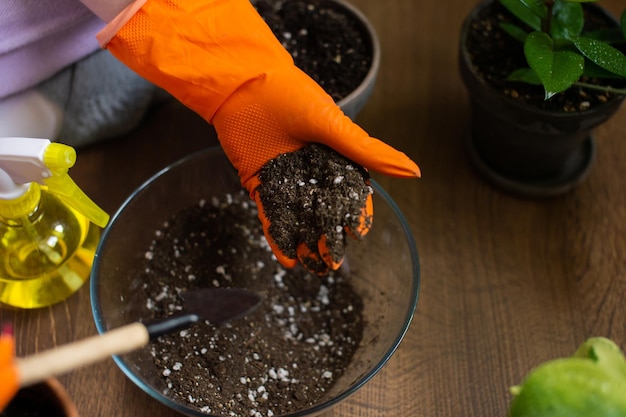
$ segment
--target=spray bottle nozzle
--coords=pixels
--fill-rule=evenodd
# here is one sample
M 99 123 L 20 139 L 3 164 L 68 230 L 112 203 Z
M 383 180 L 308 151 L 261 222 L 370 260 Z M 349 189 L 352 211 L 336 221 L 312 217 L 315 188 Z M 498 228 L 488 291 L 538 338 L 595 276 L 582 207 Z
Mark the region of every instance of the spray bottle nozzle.
M 3 213 L 10 217 L 12 212 L 16 210 L 21 213 L 34 199 L 29 197 L 29 191 L 33 189 L 30 183 L 38 183 L 46 185 L 49 191 L 59 197 L 63 202 L 88 218 L 96 225 L 103 227 L 108 223 L 109 215 L 94 203 L 74 182 L 67 173 L 76 161 L 76 152 L 72 147 L 58 143 L 53 143 L 47 139 L 19 138 L 0 138 L 0 201 L 0 207 L 4 206 Z
M 46 167 L 52 171 L 58 173 L 61 175 L 67 173 L 69 168 L 73 167 L 76 161 L 76 152 L 73 147 L 58 143 L 49 143 L 51 144 L 47 147 L 43 156 L 43 162 Z

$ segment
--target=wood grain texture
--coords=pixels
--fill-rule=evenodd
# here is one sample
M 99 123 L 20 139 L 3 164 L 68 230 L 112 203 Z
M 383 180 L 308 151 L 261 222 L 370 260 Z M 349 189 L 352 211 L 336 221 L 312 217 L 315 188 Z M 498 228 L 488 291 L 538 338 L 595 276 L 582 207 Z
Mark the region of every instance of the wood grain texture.
M 594 167 L 586 181 L 569 195 L 548 201 L 525 200 L 506 195 L 486 184 L 474 171 L 464 150 L 469 114 L 467 94 L 459 78 L 456 61 L 460 25 L 475 0 L 352 0 L 369 18 L 379 34 L 383 52 L 379 78 L 370 101 L 357 120 L 369 132 L 407 153 L 423 168 L 423 178 L 415 181 L 376 177 L 405 213 L 417 241 L 421 264 L 421 290 L 415 317 L 406 337 L 391 360 L 364 388 L 325 415 L 348 417 L 400 417 L 505 416 L 510 398 L 508 389 L 540 362 L 572 353 L 581 341 L 591 336 L 608 336 L 626 350 L 626 163 L 626 107 L 594 133 L 598 146 Z M 77 183 L 106 210 L 113 213 L 131 191 L 157 170 L 188 153 L 215 142 L 214 131 L 180 105 L 170 104 L 157 109 L 138 130 L 123 138 L 79 151 L 78 164 L 71 172 Z M 83 417 L 161 417 L 178 415 L 145 395 L 109 360 L 61 377 Z M 0 320 L 14 321 L 19 355 L 25 355 L 95 334 L 87 285 L 75 295 L 59 305 L 35 311 L 20 311 L 0 306 Z M 617 15 L 624 0 L 603 0 L 602 4 Z

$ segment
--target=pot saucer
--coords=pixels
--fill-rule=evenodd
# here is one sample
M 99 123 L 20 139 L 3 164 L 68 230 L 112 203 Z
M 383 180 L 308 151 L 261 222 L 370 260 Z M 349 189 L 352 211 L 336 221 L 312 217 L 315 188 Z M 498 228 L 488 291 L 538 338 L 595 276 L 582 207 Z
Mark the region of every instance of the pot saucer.
M 523 180 L 506 177 L 494 170 L 481 159 L 474 146 L 471 135 L 467 135 L 467 145 L 471 161 L 480 174 L 486 178 L 491 184 L 507 192 L 520 197 L 529 198 L 549 198 L 558 197 L 568 193 L 583 181 L 588 175 L 594 160 L 596 151 L 596 144 L 593 136 L 589 136 L 584 142 L 580 152 L 576 154 L 563 170 L 553 177 L 540 180 Z

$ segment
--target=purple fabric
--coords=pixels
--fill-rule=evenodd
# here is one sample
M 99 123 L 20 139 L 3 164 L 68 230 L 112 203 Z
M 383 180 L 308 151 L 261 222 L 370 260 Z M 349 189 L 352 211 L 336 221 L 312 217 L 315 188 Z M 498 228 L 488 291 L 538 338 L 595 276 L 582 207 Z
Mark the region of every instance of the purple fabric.
M 33 86 L 53 75 L 68 65 L 96 51 L 99 47 L 95 37 L 96 33 L 104 27 L 104 23 L 77 0 L 0 0 L 0 99 Z

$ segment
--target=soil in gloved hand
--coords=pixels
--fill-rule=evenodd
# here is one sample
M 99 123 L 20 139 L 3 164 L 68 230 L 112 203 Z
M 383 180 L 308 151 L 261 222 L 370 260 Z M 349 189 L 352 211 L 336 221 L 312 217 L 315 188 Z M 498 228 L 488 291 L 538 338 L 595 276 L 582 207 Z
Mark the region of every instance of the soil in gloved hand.
M 284 154 L 268 162 L 261 170 L 259 176 L 262 184 L 257 188 L 266 216 L 271 222 L 269 229 L 270 234 L 280 249 L 291 258 L 296 258 L 297 245 L 302 242 L 316 252 L 320 236 L 325 235 L 327 239 L 326 243 L 335 262 L 339 262 L 345 254 L 347 230 L 355 231 L 362 227 L 371 228 L 372 218 L 361 214 L 369 195 L 374 192 L 369 183 L 369 175 L 366 170 L 326 146 L 315 144 L 311 144 L 297 151 Z M 327 269 L 326 264 L 321 260 L 317 263 L 307 263 L 307 268 L 323 274 Z
M 365 170 L 328 148 L 316 145 L 311 145 L 294 153 L 282 155 L 266 165 L 261 172 L 262 187 L 258 190 L 267 216 L 271 222 L 270 233 L 281 250 L 289 257 L 295 258 L 297 243 L 304 242 L 311 248 L 316 249 L 319 238 L 323 233 L 328 239 L 327 243 L 334 261 L 342 260 L 345 250 L 345 227 L 356 231 L 367 196 L 372 190 L 367 181 L 369 177 Z M 366 76 L 372 63 L 372 46 L 364 35 L 363 28 L 334 3 L 321 0 L 293 1 L 271 0 L 251 0 L 254 6 L 281 43 L 293 57 L 295 64 L 312 78 L 337 102 L 357 88 Z M 307 265 L 308 269 L 324 271 L 325 263 Z M 368 226 L 372 219 L 365 219 Z

